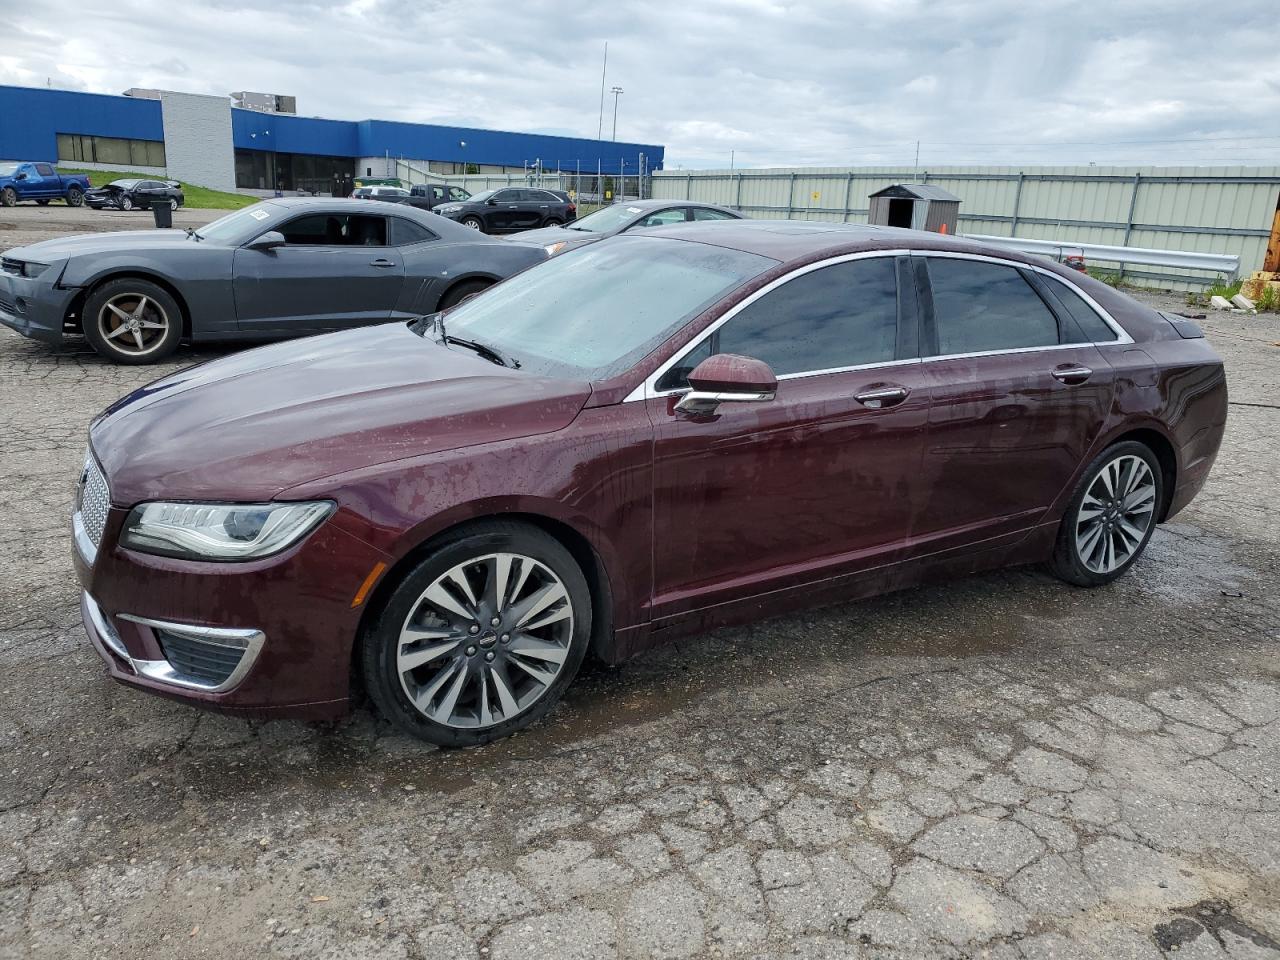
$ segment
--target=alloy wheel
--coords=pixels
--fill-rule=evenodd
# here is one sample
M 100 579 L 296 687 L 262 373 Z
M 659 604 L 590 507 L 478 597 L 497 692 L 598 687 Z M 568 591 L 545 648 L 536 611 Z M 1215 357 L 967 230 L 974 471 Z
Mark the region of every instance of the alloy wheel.
M 493 553 L 469 559 L 443 573 L 418 597 L 401 629 L 396 648 L 396 670 L 404 693 L 419 712 L 432 721 L 452 728 L 481 729 L 508 721 L 531 708 L 555 682 L 570 655 L 574 624 L 573 604 L 565 584 L 545 563 L 517 553 Z
M 170 319 L 161 305 L 150 297 L 136 293 L 122 293 L 112 297 L 104 303 L 97 317 L 98 328 L 104 340 L 121 353 L 142 356 L 151 352 L 164 342 L 169 329 Z
M 1156 480 L 1148 463 L 1137 455 L 1123 455 L 1106 462 L 1095 475 L 1087 487 L 1077 513 L 1075 532 L 1076 549 L 1081 563 L 1094 574 L 1108 574 L 1127 563 L 1141 547 L 1154 520 L 1156 504 Z
M 179 208 L 179 204 L 177 198 L 170 198 L 169 204 L 171 209 L 175 211 Z

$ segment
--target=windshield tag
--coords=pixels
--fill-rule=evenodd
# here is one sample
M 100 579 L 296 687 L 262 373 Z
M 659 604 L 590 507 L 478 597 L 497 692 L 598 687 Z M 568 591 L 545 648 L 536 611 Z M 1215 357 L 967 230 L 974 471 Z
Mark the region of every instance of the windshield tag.
M 268 211 L 260 210 L 251 210 L 250 214 L 254 219 L 259 221 L 267 219 L 269 215 Z

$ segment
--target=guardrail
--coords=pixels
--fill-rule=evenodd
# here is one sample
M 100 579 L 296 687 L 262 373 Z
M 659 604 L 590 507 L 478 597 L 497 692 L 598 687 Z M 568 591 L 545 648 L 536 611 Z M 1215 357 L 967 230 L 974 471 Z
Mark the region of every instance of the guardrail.
M 1232 255 L 1130 247 L 1077 242 L 1040 240 L 1016 237 L 964 234 L 969 239 L 1022 252 L 1048 256 L 1060 261 L 1068 254 L 1078 251 L 1089 261 L 1100 261 L 1121 264 L 1137 264 L 1210 271 L 1225 275 L 1228 280 L 1234 279 L 1239 272 L 1240 256 Z

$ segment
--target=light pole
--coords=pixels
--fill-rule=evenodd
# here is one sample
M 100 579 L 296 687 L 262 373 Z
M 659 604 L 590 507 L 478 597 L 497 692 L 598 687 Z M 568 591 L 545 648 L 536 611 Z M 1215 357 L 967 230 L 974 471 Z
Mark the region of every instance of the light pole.
M 617 112 L 618 108 L 618 98 L 625 91 L 619 86 L 613 86 L 610 91 L 615 96 L 615 101 L 613 115 L 613 133 L 612 138 L 616 143 Z

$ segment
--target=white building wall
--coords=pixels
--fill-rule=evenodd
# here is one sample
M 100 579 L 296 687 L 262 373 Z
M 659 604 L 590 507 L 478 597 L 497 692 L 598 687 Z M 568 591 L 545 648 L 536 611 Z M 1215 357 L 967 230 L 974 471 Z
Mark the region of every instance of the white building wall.
M 384 155 L 374 157 L 364 157 L 358 158 L 355 169 L 355 178 L 365 177 L 384 178 L 396 177 L 396 158 L 388 158 Z
M 235 191 L 235 166 L 230 101 L 227 97 L 160 91 L 168 176 L 173 179 L 219 190 Z

